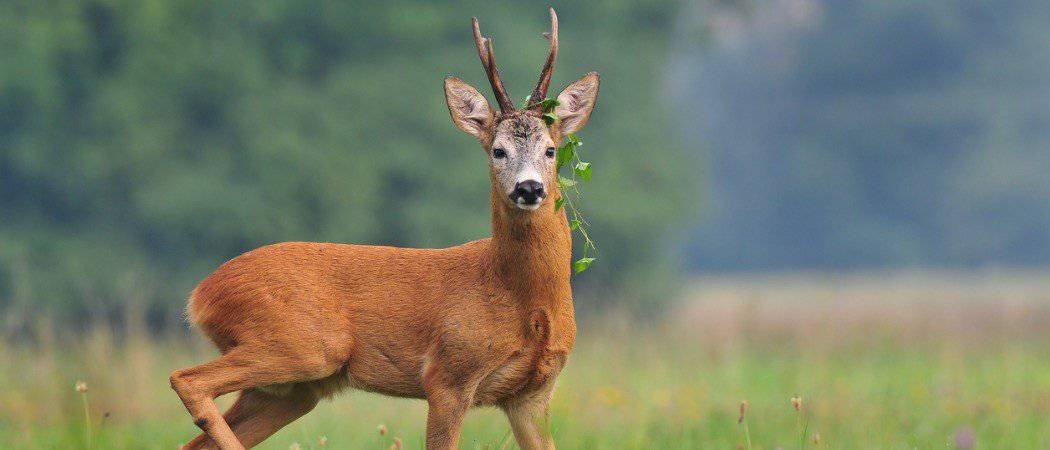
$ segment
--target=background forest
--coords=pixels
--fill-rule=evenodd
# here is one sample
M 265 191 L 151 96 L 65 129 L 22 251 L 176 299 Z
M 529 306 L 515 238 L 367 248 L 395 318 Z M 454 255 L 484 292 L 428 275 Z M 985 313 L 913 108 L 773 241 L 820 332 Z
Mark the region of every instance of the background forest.
M 477 14 L 495 35 L 512 91 L 525 94 L 542 59 L 544 18 L 535 4 L 350 3 L 269 1 L 265 2 L 7 2 L 2 7 L 0 37 L 6 52 L 0 70 L 0 301 L 13 325 L 42 310 L 67 318 L 113 313 L 130 295 L 148 304 L 152 321 L 165 324 L 195 281 L 222 261 L 261 244 L 286 240 L 318 240 L 412 246 L 448 246 L 486 235 L 488 223 L 484 161 L 473 142 L 450 126 L 440 89 L 442 76 L 453 73 L 480 87 L 486 83 L 470 42 L 466 17 Z M 921 267 L 1042 266 L 1050 262 L 1049 152 L 1050 132 L 1050 54 L 1043 31 L 1050 9 L 1004 0 L 948 7 L 938 2 L 785 2 L 608 2 L 563 5 L 565 42 L 555 81 L 560 87 L 588 69 L 604 74 L 600 109 L 583 136 L 598 173 L 582 201 L 601 248 L 601 263 L 578 281 L 584 299 L 645 305 L 666 299 L 683 273 L 737 270 Z
M 243 2 L 8 2 L 1 6 L 0 40 L 5 51 L 0 78 L 0 242 L 0 304 L 15 327 L 43 310 L 67 320 L 93 315 L 115 316 L 128 300 L 146 303 L 153 324 L 179 322 L 185 296 L 197 281 L 226 259 L 266 243 L 293 240 L 332 241 L 432 247 L 448 246 L 487 236 L 489 227 L 487 162 L 475 142 L 451 125 L 441 86 L 444 75 L 456 74 L 479 88 L 488 86 L 470 36 L 469 17 L 477 14 L 494 37 L 511 94 L 524 97 L 534 82 L 545 55 L 546 18 L 539 4 L 363 3 L 263 1 Z M 666 102 L 666 74 L 658 69 L 669 56 L 673 19 L 681 6 L 669 2 L 640 5 L 620 1 L 596 6 L 562 5 L 564 43 L 554 82 L 557 90 L 589 70 L 604 73 L 601 107 L 582 136 L 597 173 L 582 204 L 601 244 L 601 260 L 580 283 L 620 299 L 647 301 L 663 296 L 677 261 L 668 233 L 680 232 L 698 210 L 688 203 L 699 195 L 693 154 L 675 136 Z

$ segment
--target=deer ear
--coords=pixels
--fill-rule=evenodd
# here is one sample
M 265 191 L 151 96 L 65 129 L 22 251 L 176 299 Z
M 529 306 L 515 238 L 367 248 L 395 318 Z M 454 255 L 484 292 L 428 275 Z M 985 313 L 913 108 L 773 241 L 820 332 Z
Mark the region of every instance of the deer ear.
M 481 140 L 494 118 L 492 111 L 483 95 L 467 83 L 455 77 L 446 77 L 444 84 L 447 105 L 449 109 L 452 120 L 457 127 Z
M 581 129 L 587 122 L 596 102 L 599 90 L 599 76 L 597 72 L 590 72 L 571 84 L 558 95 L 559 106 L 554 110 L 560 121 L 560 131 L 563 136 Z

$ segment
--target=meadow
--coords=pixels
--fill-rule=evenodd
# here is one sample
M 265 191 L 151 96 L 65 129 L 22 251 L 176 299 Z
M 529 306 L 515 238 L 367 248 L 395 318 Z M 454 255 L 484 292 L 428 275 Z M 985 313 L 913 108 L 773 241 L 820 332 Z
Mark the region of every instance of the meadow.
M 1050 285 L 1041 274 L 882 274 L 853 277 L 816 274 L 760 278 L 698 279 L 663 320 L 640 321 L 614 312 L 581 320 L 576 350 L 560 380 L 552 408 L 550 426 L 560 449 L 796 449 L 912 449 L 917 448 L 1050 449 Z M 184 330 L 148 333 L 140 322 L 94 327 L 85 334 L 70 335 L 42 320 L 33 338 L 0 343 L 0 448 L 82 449 L 100 449 L 172 449 L 198 433 L 166 381 L 171 370 L 203 361 L 216 353 L 205 341 Z M 400 438 L 405 448 L 423 448 L 424 403 L 349 391 L 320 406 L 261 445 L 265 449 L 388 449 Z M 501 412 L 478 408 L 467 417 L 461 449 L 516 448 Z M 740 404 L 747 400 L 745 420 L 740 421 Z M 75 382 L 86 382 L 87 392 L 78 393 Z M 802 399 L 799 411 L 791 404 L 793 396 Z

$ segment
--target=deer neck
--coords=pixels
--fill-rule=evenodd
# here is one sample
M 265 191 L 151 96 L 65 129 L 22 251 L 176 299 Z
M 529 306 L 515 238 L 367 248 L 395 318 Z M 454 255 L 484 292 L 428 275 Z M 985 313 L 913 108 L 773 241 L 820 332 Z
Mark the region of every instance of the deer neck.
M 566 306 L 571 310 L 570 270 L 571 258 L 571 234 L 564 208 L 555 212 L 553 200 L 560 195 L 555 188 L 540 208 L 534 211 L 519 210 L 507 204 L 500 193 L 493 190 L 490 197 L 493 233 L 492 269 L 497 280 L 517 296 L 519 301 L 533 309 L 542 309 L 552 313 Z

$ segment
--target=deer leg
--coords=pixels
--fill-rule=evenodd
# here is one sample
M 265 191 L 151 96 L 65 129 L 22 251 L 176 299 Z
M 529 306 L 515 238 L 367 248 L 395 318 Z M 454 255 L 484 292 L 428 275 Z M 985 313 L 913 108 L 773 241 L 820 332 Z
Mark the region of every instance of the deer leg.
M 246 447 L 239 440 L 229 424 L 219 412 L 213 398 L 227 393 L 261 386 L 319 379 L 338 370 L 337 364 L 330 367 L 322 362 L 293 355 L 275 355 L 271 353 L 259 353 L 236 348 L 217 359 L 198 366 L 175 371 L 170 378 L 172 387 L 177 393 L 195 422 L 220 450 L 242 450 Z
M 555 446 L 549 431 L 549 401 L 553 390 L 547 389 L 538 392 L 513 399 L 503 406 L 513 431 L 518 446 L 523 450 L 554 450 Z
M 277 395 L 254 389 L 242 391 L 239 397 L 225 414 L 224 418 L 241 444 L 250 449 L 286 425 L 309 412 L 318 404 L 319 397 L 304 385 L 297 385 L 287 394 Z M 184 446 L 182 450 L 193 450 L 217 447 L 206 433 L 202 433 Z
M 453 450 L 457 449 L 459 435 L 461 430 L 463 419 L 473 402 L 473 390 L 464 388 L 438 387 L 428 389 L 427 395 L 428 407 L 426 438 L 426 450 Z

